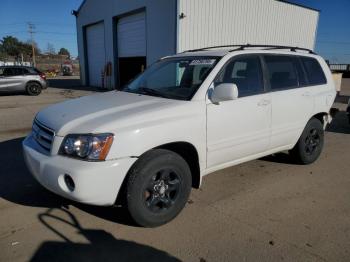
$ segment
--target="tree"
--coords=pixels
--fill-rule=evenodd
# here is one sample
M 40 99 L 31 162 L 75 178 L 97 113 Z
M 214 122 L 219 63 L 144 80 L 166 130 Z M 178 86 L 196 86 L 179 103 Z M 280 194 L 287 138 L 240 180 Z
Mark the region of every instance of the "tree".
M 47 53 L 51 55 L 57 54 L 56 53 L 56 52 L 53 44 L 51 43 L 47 43 Z
M 18 57 L 20 54 L 23 47 L 18 39 L 14 37 L 10 36 L 6 36 L 0 41 L 1 43 L 2 48 L 1 48 L 3 52 L 10 56 Z
M 7 59 L 8 56 L 13 57 L 16 59 L 20 59 L 23 54 L 24 59 L 27 59 L 32 56 L 32 48 L 31 43 L 27 42 L 23 42 L 12 36 L 7 36 L 0 40 L 0 54 L 1 60 Z M 39 50 L 37 47 L 36 43 L 34 44 L 36 51 L 37 54 Z
M 67 49 L 62 47 L 59 51 L 58 54 L 61 55 L 66 55 L 69 59 L 70 57 L 70 53 Z

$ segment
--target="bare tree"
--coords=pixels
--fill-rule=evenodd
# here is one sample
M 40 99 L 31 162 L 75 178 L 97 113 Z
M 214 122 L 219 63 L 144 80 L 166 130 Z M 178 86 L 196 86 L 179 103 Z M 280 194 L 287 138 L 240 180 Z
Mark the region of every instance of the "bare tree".
M 47 50 L 46 50 L 48 54 L 52 55 L 56 54 L 56 52 L 53 44 L 51 43 L 47 43 Z

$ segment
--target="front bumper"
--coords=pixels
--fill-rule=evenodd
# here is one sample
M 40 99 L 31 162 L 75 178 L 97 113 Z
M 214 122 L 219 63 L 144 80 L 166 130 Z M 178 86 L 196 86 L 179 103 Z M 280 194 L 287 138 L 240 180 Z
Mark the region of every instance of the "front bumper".
M 132 165 L 136 160 L 136 158 L 128 158 L 99 162 L 90 162 L 73 159 L 57 155 L 47 155 L 40 153 L 35 149 L 37 146 L 36 142 L 30 134 L 23 142 L 23 148 L 24 158 L 28 168 L 37 181 L 43 186 L 49 190 L 61 196 L 78 202 L 95 205 L 104 206 L 109 206 L 114 204 L 118 194 L 119 190 L 128 171 Z M 75 186 L 73 191 L 70 190 L 64 179 L 65 175 L 69 175 L 73 179 Z

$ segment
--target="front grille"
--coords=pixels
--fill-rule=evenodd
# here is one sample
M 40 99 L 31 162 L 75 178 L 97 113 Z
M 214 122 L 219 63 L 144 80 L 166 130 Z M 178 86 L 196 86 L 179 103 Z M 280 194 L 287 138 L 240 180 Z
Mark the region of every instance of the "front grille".
M 48 152 L 50 152 L 55 134 L 54 131 L 49 128 L 45 126 L 35 119 L 33 125 L 32 129 L 33 133 L 33 136 L 36 141 L 42 148 Z

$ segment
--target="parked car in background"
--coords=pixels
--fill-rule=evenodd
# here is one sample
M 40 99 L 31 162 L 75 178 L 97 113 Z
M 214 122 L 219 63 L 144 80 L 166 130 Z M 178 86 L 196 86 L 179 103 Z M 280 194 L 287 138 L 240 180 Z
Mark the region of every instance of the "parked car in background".
M 192 187 L 199 188 L 203 176 L 218 170 L 282 151 L 289 150 L 292 157 L 302 164 L 310 164 L 317 160 L 321 153 L 324 143 L 324 129 L 331 120 L 330 110 L 336 96 L 336 92 L 331 73 L 325 61 L 310 50 L 297 52 L 295 48 L 259 46 L 260 50 L 250 46 L 237 46 L 230 49 L 196 50 L 167 57 L 155 63 L 122 90 L 103 93 L 67 101 L 49 107 L 39 112 L 35 118 L 32 131 L 23 142 L 25 160 L 30 171 L 43 186 L 64 197 L 84 203 L 104 206 L 113 205 L 120 200 L 128 209 L 133 219 L 140 225 L 154 227 L 172 220 L 186 204 Z
M 35 96 L 40 94 L 42 90 L 47 88 L 46 75 L 37 69 L 33 67 L 21 66 L 0 66 L 0 91 L 25 91 L 28 95 Z
M 63 64 L 61 65 L 62 75 L 65 76 L 72 76 L 73 74 L 73 65 L 71 64 L 65 63 L 67 64 Z

